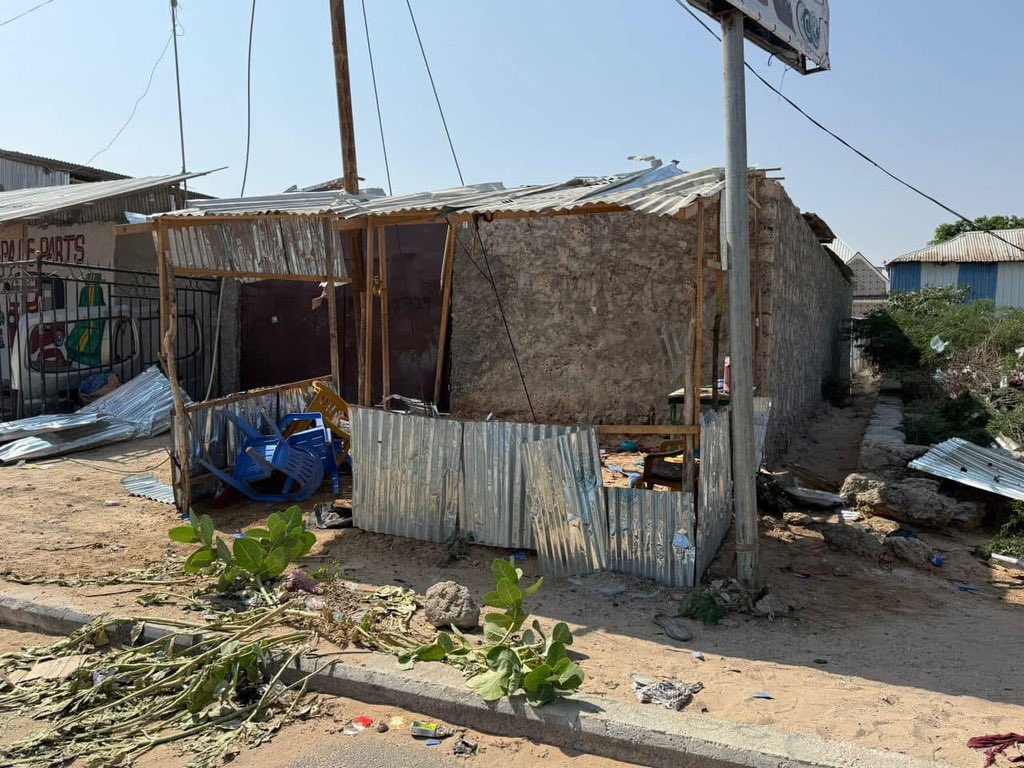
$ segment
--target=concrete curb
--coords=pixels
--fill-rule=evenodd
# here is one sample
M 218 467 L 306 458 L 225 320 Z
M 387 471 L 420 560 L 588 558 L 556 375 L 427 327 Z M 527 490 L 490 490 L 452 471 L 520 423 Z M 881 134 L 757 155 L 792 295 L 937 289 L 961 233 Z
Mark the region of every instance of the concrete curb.
M 495 735 L 522 737 L 654 768 L 942 768 L 939 764 L 919 761 L 901 755 L 870 750 L 845 743 L 831 742 L 659 708 L 584 695 L 560 700 L 534 711 L 521 697 L 488 705 L 468 688 L 456 670 L 440 664 L 419 664 L 413 671 L 398 671 L 392 658 L 372 655 L 365 664 L 323 663 L 314 658 L 302 659 L 284 674 L 293 680 L 315 671 L 308 684 L 311 690 L 353 698 L 368 703 L 395 706 L 429 714 L 433 718 Z M 67 634 L 97 618 L 77 611 L 0 594 L 0 626 L 52 634 Z M 143 636 L 148 641 L 168 633 L 168 629 L 147 624 Z M 126 641 L 131 625 L 115 640 Z

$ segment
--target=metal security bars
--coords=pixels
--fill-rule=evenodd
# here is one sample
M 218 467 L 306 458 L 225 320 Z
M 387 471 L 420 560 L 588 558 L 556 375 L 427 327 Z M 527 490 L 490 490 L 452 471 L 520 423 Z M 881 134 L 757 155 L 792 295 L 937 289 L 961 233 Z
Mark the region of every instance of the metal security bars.
M 156 274 L 49 262 L 38 259 L 0 264 L 0 421 L 74 411 L 84 403 L 80 386 L 94 374 L 113 374 L 123 385 L 158 361 L 160 346 L 160 313 L 159 282 Z M 177 356 L 179 376 L 188 394 L 196 398 L 204 396 L 213 370 L 213 342 L 219 297 L 217 280 L 179 277 L 175 286 L 179 305 Z M 219 365 L 212 389 L 219 394 Z

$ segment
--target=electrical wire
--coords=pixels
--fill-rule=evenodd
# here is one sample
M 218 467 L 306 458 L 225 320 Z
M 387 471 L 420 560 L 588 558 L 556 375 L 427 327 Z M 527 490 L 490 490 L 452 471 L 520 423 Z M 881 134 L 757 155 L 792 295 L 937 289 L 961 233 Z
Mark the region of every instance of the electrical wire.
M 405 0 L 413 26 L 430 83 L 447 139 L 460 182 L 464 186 L 465 182 L 453 142 L 431 70 L 410 0 Z
M 745 60 L 744 66 L 758 80 L 816 127 L 893 180 L 962 221 L 976 226 L 974 221 L 965 215 L 892 172 L 816 119 L 808 113 L 779 89 L 774 86 Z M 717 40 L 721 41 L 721 36 L 692 9 L 685 4 L 685 0 L 673 0 L 676 4 L 686 12 Z M 1024 248 L 999 235 L 994 230 L 982 228 L 974 230 L 983 232 L 1024 254 Z
M 382 119 L 378 89 L 369 31 L 365 0 L 361 0 L 363 19 L 371 73 L 371 77 L 373 88 L 380 135 L 384 156 L 385 169 L 389 195 L 393 195 L 393 191 L 389 163 L 386 148 L 384 129 Z
M 117 140 L 127 128 L 135 116 L 140 104 L 149 92 L 157 69 L 165 56 L 173 38 L 173 33 L 168 38 L 162 50 L 151 69 L 147 83 L 143 92 L 136 100 L 128 117 L 111 139 L 103 148 L 99 150 L 86 161 L 85 165 L 91 165 L 96 158 L 111 148 Z
M 0 23 L 0 27 L 5 26 L 53 2 L 53 0 L 44 0 L 44 1 L 30 8 L 23 12 Z
M 251 118 L 252 114 L 252 58 L 254 26 L 256 7 L 256 0 L 253 0 L 251 9 L 248 42 L 247 65 L 246 98 L 247 107 L 246 118 L 246 134 L 245 157 L 242 183 L 241 186 L 240 197 L 244 197 L 249 165 L 250 155 L 252 124 Z
M 170 0 L 172 25 L 172 36 L 174 52 L 175 74 L 180 142 L 181 156 L 181 173 L 186 174 L 185 140 L 184 136 L 179 57 L 177 41 L 178 33 L 177 10 L 178 0 Z M 182 187 L 185 198 L 187 199 L 187 179 L 182 179 Z

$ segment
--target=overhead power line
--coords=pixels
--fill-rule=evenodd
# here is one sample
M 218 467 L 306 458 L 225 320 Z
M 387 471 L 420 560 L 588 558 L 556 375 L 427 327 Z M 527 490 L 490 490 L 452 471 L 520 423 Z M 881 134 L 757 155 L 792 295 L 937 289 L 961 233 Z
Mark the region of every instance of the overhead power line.
M 385 167 L 389 195 L 393 195 L 393 190 L 381 111 L 379 95 L 369 30 L 367 13 L 365 0 L 361 0 L 363 19 L 371 73 L 371 77 L 374 94 L 379 129 Z
M 173 34 L 168 36 L 167 40 L 162 50 L 151 69 L 147 83 L 144 90 L 136 100 L 127 119 L 120 127 L 108 143 L 87 160 L 85 164 L 90 165 L 99 156 L 109 150 L 127 128 L 135 116 L 139 106 L 142 101 L 147 95 L 152 85 L 155 74 L 159 65 L 165 56 L 173 38 Z
M 419 30 L 410 0 L 406 0 L 407 5 L 420 50 L 425 66 L 447 139 L 460 182 L 464 186 L 465 182 L 447 123 L 444 111 L 441 104 L 438 93 Z
M 241 186 L 240 197 L 244 197 L 249 166 L 252 128 L 252 58 L 254 26 L 256 7 L 256 0 L 253 0 L 251 9 L 248 42 L 247 65 L 246 98 L 246 133 L 245 156 L 243 175 Z
M 841 136 L 827 127 L 773 85 L 748 63 L 744 61 L 746 69 L 752 73 L 754 77 L 816 127 L 893 180 L 957 218 L 974 226 L 974 220 L 904 179 L 894 173 Z M 721 36 L 683 0 L 673 0 L 676 4 L 686 12 L 717 40 L 721 41 Z M 976 230 L 981 231 L 1024 254 L 1024 248 L 1006 239 L 991 229 Z
M 25 11 L 10 18 L 0 23 L 0 27 L 5 26 L 53 2 L 55 0 L 44 0 L 44 1 L 30 8 Z

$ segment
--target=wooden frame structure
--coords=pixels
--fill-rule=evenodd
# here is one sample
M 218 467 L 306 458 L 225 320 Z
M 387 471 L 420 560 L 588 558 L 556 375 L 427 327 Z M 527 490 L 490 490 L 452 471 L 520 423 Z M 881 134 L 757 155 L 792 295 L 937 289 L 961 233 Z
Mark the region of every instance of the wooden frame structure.
M 440 277 L 442 301 L 433 401 L 441 400 L 450 318 L 458 229 L 481 220 L 490 221 L 637 212 L 626 205 L 597 203 L 547 211 L 499 211 L 491 213 L 452 212 L 442 207 L 354 215 L 331 211 L 320 213 L 249 213 L 233 215 L 163 216 L 149 225 L 156 239 L 161 287 L 161 319 L 162 359 L 175 396 L 174 424 L 175 464 L 181 498 L 191 500 L 189 435 L 186 415 L 271 392 L 309 384 L 312 380 L 234 394 L 204 403 L 185 404 L 177 380 L 174 345 L 177 328 L 177 308 L 173 288 L 175 275 L 250 279 L 278 279 L 325 283 L 330 324 L 331 379 L 337 391 L 341 391 L 336 299 L 336 233 L 343 233 L 353 245 L 361 245 L 364 231 L 366 248 L 353 248 L 353 288 L 366 296 L 357 306 L 353 328 L 357 340 L 359 404 L 374 405 L 374 316 L 380 314 L 382 397 L 385 403 L 392 393 L 386 228 L 391 227 L 444 223 L 447 227 Z M 288 274 L 241 271 L 230 268 L 183 268 L 172 265 L 167 236 L 171 229 L 291 219 L 298 216 L 323 222 L 329 231 L 326 262 L 321 274 Z M 700 441 L 701 387 L 705 371 L 704 348 L 708 331 L 705 320 L 707 270 L 714 270 L 715 315 L 711 330 L 712 366 L 717 367 L 725 299 L 720 233 L 722 212 L 720 192 L 696 198 L 675 216 L 682 222 L 695 217 L 697 229 L 695 268 L 692 284 L 694 313 L 686 333 L 689 357 L 684 376 L 687 392 L 682 425 L 595 425 L 598 434 L 609 436 L 683 436 L 691 459 Z M 765 172 L 753 172 L 752 199 L 755 221 L 752 236 L 756 278 L 759 274 L 757 252 L 757 183 Z M 757 384 L 762 384 L 763 356 L 762 332 L 758 321 L 756 334 Z M 716 249 L 708 252 L 708 211 L 713 211 Z M 762 311 L 761 285 L 755 280 L 755 317 Z M 692 490 L 693 475 L 683 479 Z M 717 405 L 717 387 L 712 398 Z

